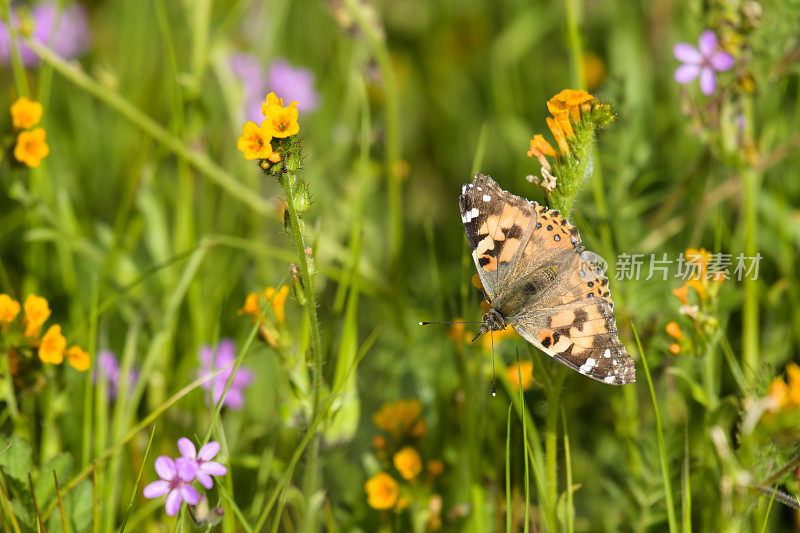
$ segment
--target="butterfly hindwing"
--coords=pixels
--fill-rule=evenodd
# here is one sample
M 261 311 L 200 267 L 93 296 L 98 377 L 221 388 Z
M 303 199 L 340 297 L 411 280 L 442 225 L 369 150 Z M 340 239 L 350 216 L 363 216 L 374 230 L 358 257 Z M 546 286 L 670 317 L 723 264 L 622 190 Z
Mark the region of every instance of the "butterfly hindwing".
M 460 201 L 461 213 L 473 258 L 493 308 L 497 309 L 521 336 L 549 355 L 587 376 L 605 383 L 619 385 L 635 381 L 635 368 L 632 360 L 619 339 L 607 278 L 593 260 L 596 256 L 583 250 L 578 230 L 569 224 L 560 213 L 504 191 L 490 177 L 476 174 L 473 184 L 463 185 Z

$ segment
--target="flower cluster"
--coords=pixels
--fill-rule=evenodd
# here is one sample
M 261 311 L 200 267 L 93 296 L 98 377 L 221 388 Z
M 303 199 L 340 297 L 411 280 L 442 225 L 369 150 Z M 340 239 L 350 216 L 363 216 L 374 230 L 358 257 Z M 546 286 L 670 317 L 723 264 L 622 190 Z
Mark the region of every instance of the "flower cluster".
M 10 108 L 14 130 L 19 130 L 13 152 L 15 159 L 31 168 L 36 168 L 49 153 L 49 147 L 45 141 L 46 135 L 45 129 L 41 127 L 34 128 L 41 120 L 43 113 L 42 105 L 25 97 L 19 97 Z
M 710 272 L 709 268 L 713 255 L 703 248 L 698 249 L 690 248 L 685 251 L 686 266 L 691 269 L 688 280 L 680 287 L 671 291 L 681 302 L 680 313 L 687 316 L 693 321 L 694 329 L 699 334 L 707 337 L 716 331 L 719 326 L 719 321 L 715 315 L 717 297 L 722 284 L 725 279 L 725 275 L 723 271 Z M 666 325 L 666 332 L 672 339 L 669 350 L 673 355 L 693 350 L 693 339 L 684 333 L 676 322 L 672 321 Z
M 201 366 L 199 377 L 205 377 L 214 372 L 221 369 L 223 370 L 209 381 L 203 383 L 202 387 L 211 393 L 208 399 L 209 403 L 217 404 L 222 397 L 233 370 L 236 355 L 234 342 L 229 339 L 223 339 L 218 344 L 216 350 L 207 345 L 201 347 L 198 356 Z M 240 410 L 244 404 L 244 395 L 243 390 L 251 383 L 253 376 L 250 369 L 240 366 L 236 372 L 222 404 L 234 410 Z
M 165 510 L 169 516 L 174 516 L 180 509 L 182 502 L 192 505 L 197 505 L 200 501 L 200 495 L 192 483 L 196 480 L 207 489 L 213 488 L 213 476 L 221 476 L 227 474 L 227 468 L 219 462 L 213 461 L 220 449 L 220 444 L 214 440 L 204 445 L 198 452 L 193 442 L 185 437 L 178 440 L 178 447 L 182 456 L 175 459 L 165 456 L 159 456 L 155 462 L 155 469 L 160 479 L 149 484 L 142 490 L 145 498 L 156 498 L 166 495 Z
M 552 116 L 545 119 L 558 148 L 556 149 L 540 134 L 533 135 L 527 156 L 537 158 L 541 166 L 541 178 L 532 175 L 527 178 L 545 190 L 552 207 L 567 213 L 580 184 L 592 174 L 591 156 L 594 132 L 612 122 L 615 118 L 610 106 L 601 102 L 585 91 L 565 89 L 554 96 L 547 102 L 547 107 Z
M 8 354 L 9 364 L 12 374 L 16 376 L 36 355 L 42 363 L 61 365 L 65 357 L 71 366 L 80 371 L 86 371 L 90 365 L 90 356 L 76 344 L 67 348 L 67 342 L 58 324 L 51 325 L 42 336 L 43 324 L 49 319 L 51 312 L 47 299 L 32 294 L 27 297 L 23 305 L 6 294 L 0 294 L 0 346 L 4 352 Z M 21 321 L 15 321 L 22 310 L 24 315 Z
M 237 311 L 239 315 L 247 314 L 253 316 L 253 322 L 257 323 L 262 314 L 262 306 L 261 301 L 263 296 L 265 303 L 270 305 L 274 321 L 268 317 L 264 318 L 259 325 L 259 332 L 264 340 L 273 347 L 277 347 L 280 345 L 281 333 L 285 324 L 285 305 L 289 292 L 289 287 L 284 285 L 277 289 L 273 287 L 268 287 L 261 293 L 251 293 L 247 295 L 245 302 L 242 308 Z
M 420 451 L 420 440 L 427 434 L 427 428 L 421 416 L 422 406 L 419 400 L 413 399 L 384 404 L 373 416 L 373 422 L 384 433 L 375 436 L 373 440 L 377 458 L 382 464 L 383 468 L 368 479 L 365 484 L 368 506 L 378 510 L 393 510 L 400 512 L 408 508 L 422 521 L 426 521 L 429 529 L 438 529 L 441 525 L 441 498 L 432 492 L 433 481 L 444 471 L 444 463 L 438 459 L 433 459 L 424 464 Z M 433 500 L 439 501 L 439 505 L 430 505 Z
M 299 132 L 298 115 L 298 102 L 293 101 L 287 106 L 283 106 L 283 99 L 278 97 L 274 92 L 270 92 L 261 106 L 261 111 L 265 119 L 258 125 L 249 121 L 244 124 L 242 136 L 238 139 L 237 148 L 244 153 L 245 160 L 260 160 L 263 168 L 267 169 L 270 163 L 276 163 L 281 162 L 284 140 L 295 135 Z

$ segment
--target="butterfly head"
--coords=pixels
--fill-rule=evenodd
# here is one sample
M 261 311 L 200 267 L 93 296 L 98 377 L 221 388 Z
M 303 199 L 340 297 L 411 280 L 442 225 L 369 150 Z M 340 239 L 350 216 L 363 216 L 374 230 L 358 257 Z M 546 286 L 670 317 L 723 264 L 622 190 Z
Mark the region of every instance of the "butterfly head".
M 482 335 L 490 331 L 503 330 L 507 325 L 506 321 L 502 314 L 496 309 L 490 306 L 489 310 L 484 313 L 480 329 L 473 341 Z

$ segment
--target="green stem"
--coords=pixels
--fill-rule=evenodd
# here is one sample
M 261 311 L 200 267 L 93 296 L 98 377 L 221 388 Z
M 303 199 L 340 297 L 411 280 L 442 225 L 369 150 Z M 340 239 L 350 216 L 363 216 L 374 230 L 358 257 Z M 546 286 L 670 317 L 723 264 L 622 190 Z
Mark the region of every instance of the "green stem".
M 546 408 L 545 431 L 545 476 L 547 483 L 549 512 L 552 523 L 557 523 L 558 482 L 557 463 L 558 441 L 558 420 L 561 408 L 560 397 L 566 375 L 566 367 L 559 365 L 550 387 L 546 390 L 546 398 L 547 404 Z
M 581 33 L 580 35 L 579 21 L 581 10 L 580 0 L 564 0 L 564 5 L 567 28 L 567 43 L 570 50 L 570 63 L 571 83 L 577 89 L 581 89 L 585 87 L 581 66 L 581 60 L 583 51 Z
M 757 280 L 752 276 L 746 275 L 742 281 L 744 291 L 742 344 L 743 350 L 742 361 L 745 375 L 749 382 L 753 379 L 759 367 L 759 333 L 758 329 L 759 315 L 758 289 Z M 759 177 L 756 170 L 752 167 L 742 169 L 741 175 L 744 195 L 744 222 L 745 226 L 744 241 L 744 252 L 745 258 L 755 258 L 757 254 L 757 209 L 756 205 Z
M 11 23 L 11 5 L 10 0 L 2 0 L 2 9 L 0 9 L 0 19 L 8 30 L 9 34 L 10 55 L 13 73 L 19 96 L 28 96 L 30 91 L 24 66 L 17 43 L 18 34 L 16 26 Z
M 228 193 L 260 214 L 267 214 L 271 209 L 270 204 L 248 187 L 237 181 L 233 176 L 203 153 L 189 148 L 181 139 L 174 135 L 119 94 L 103 86 L 83 72 L 80 68 L 65 61 L 56 55 L 48 48 L 32 40 L 26 40 L 26 44 L 47 64 L 69 81 L 88 92 L 113 109 L 155 140 L 178 156 Z
M 358 0 L 344 0 L 359 29 L 364 35 L 374 55 L 383 80 L 385 125 L 386 130 L 385 151 L 385 162 L 388 181 L 387 195 L 388 207 L 390 256 L 394 260 L 398 260 L 402 251 L 403 234 L 402 227 L 402 208 L 401 179 L 398 173 L 399 149 L 399 111 L 398 94 L 396 80 L 388 48 L 384 39 L 370 22 L 364 12 Z
M 305 305 L 311 337 L 313 380 L 312 392 L 313 406 L 312 416 L 316 418 L 319 413 L 323 381 L 322 370 L 322 349 L 316 308 L 314 287 L 299 216 L 295 203 L 295 198 L 298 191 L 298 186 L 293 184 L 299 183 L 299 179 L 296 174 L 285 171 L 280 174 L 279 180 L 286 193 L 287 207 L 291 229 L 291 233 L 294 238 L 300 265 L 300 272 L 305 292 Z M 303 485 L 307 503 L 318 489 L 319 483 L 319 455 L 320 437 L 316 433 L 310 443 L 308 458 Z M 315 531 L 316 513 L 305 517 L 305 531 Z

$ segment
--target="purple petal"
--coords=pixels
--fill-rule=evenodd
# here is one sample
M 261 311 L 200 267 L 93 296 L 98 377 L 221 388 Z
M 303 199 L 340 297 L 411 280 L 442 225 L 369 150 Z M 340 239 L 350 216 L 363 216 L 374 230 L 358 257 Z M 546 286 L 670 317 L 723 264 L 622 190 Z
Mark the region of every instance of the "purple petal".
M 706 96 L 710 96 L 714 92 L 716 87 L 716 83 L 715 74 L 713 69 L 709 67 L 703 67 L 700 76 L 700 86 L 701 90 Z
M 244 406 L 244 400 L 241 389 L 231 387 L 228 392 L 225 398 L 224 405 L 228 407 L 233 410 L 239 410 Z
M 190 482 L 194 480 L 197 470 L 197 465 L 196 461 L 182 457 L 175 460 L 175 464 L 177 472 L 178 479 L 185 482 Z
M 227 474 L 227 468 L 220 463 L 213 461 L 204 462 L 200 465 L 199 470 L 200 473 L 216 476 L 222 476 Z M 198 477 L 199 480 L 199 474 Z
M 196 505 L 199 501 L 199 495 L 195 488 L 187 484 L 185 484 L 180 486 L 180 494 L 183 500 L 188 504 L 192 505 Z
M 310 70 L 303 68 L 294 68 L 286 61 L 278 60 L 271 65 L 269 71 L 269 90 L 273 91 L 286 101 L 294 100 L 299 102 L 298 109 L 301 112 L 313 111 L 318 106 L 318 96 L 314 88 L 314 75 Z
M 202 366 L 205 370 L 209 370 L 213 368 L 214 353 L 211 347 L 207 345 L 203 345 L 200 349 L 198 353 L 198 358 Z
M 189 459 L 193 460 L 197 458 L 196 448 L 192 441 L 185 437 L 181 437 L 178 441 L 177 445 L 183 457 Z
M 202 472 L 198 471 L 197 478 L 201 485 L 210 490 L 213 486 L 213 481 L 210 475 Z
M 177 514 L 181 506 L 182 500 L 181 495 L 179 489 L 172 489 L 167 496 L 165 504 L 165 508 L 167 515 L 172 516 Z
M 232 383 L 232 387 L 236 387 L 240 388 L 249 385 L 252 380 L 252 372 L 243 366 L 240 366 L 235 375 Z
M 703 60 L 703 56 L 697 48 L 689 44 L 680 42 L 674 45 L 673 52 L 674 55 L 679 61 L 690 64 L 700 64 Z
M 699 65 L 693 65 L 685 64 L 687 65 L 682 65 L 675 70 L 674 79 L 679 83 L 684 84 L 688 83 L 692 81 L 700 74 L 701 68 Z
M 217 345 L 216 358 L 216 368 L 220 368 L 231 364 L 235 359 L 236 354 L 235 351 L 235 343 L 230 339 L 221 339 Z
M 216 441 L 210 441 L 201 448 L 198 457 L 199 460 L 204 462 L 212 460 L 218 453 L 220 449 L 220 444 Z
M 146 498 L 154 498 L 162 496 L 166 494 L 170 491 L 171 485 L 168 481 L 163 480 L 159 480 L 151 483 L 144 487 L 143 492 L 143 496 Z
M 713 55 L 710 59 L 710 64 L 713 69 L 717 71 L 724 71 L 728 70 L 733 67 L 734 63 L 734 57 L 727 52 L 719 51 Z
M 178 471 L 174 460 L 166 456 L 159 456 L 155 461 L 155 469 L 160 478 L 169 481 L 175 479 Z
M 718 44 L 717 35 L 711 30 L 705 30 L 701 35 L 698 41 L 699 50 L 703 57 L 708 58 L 716 51 Z

